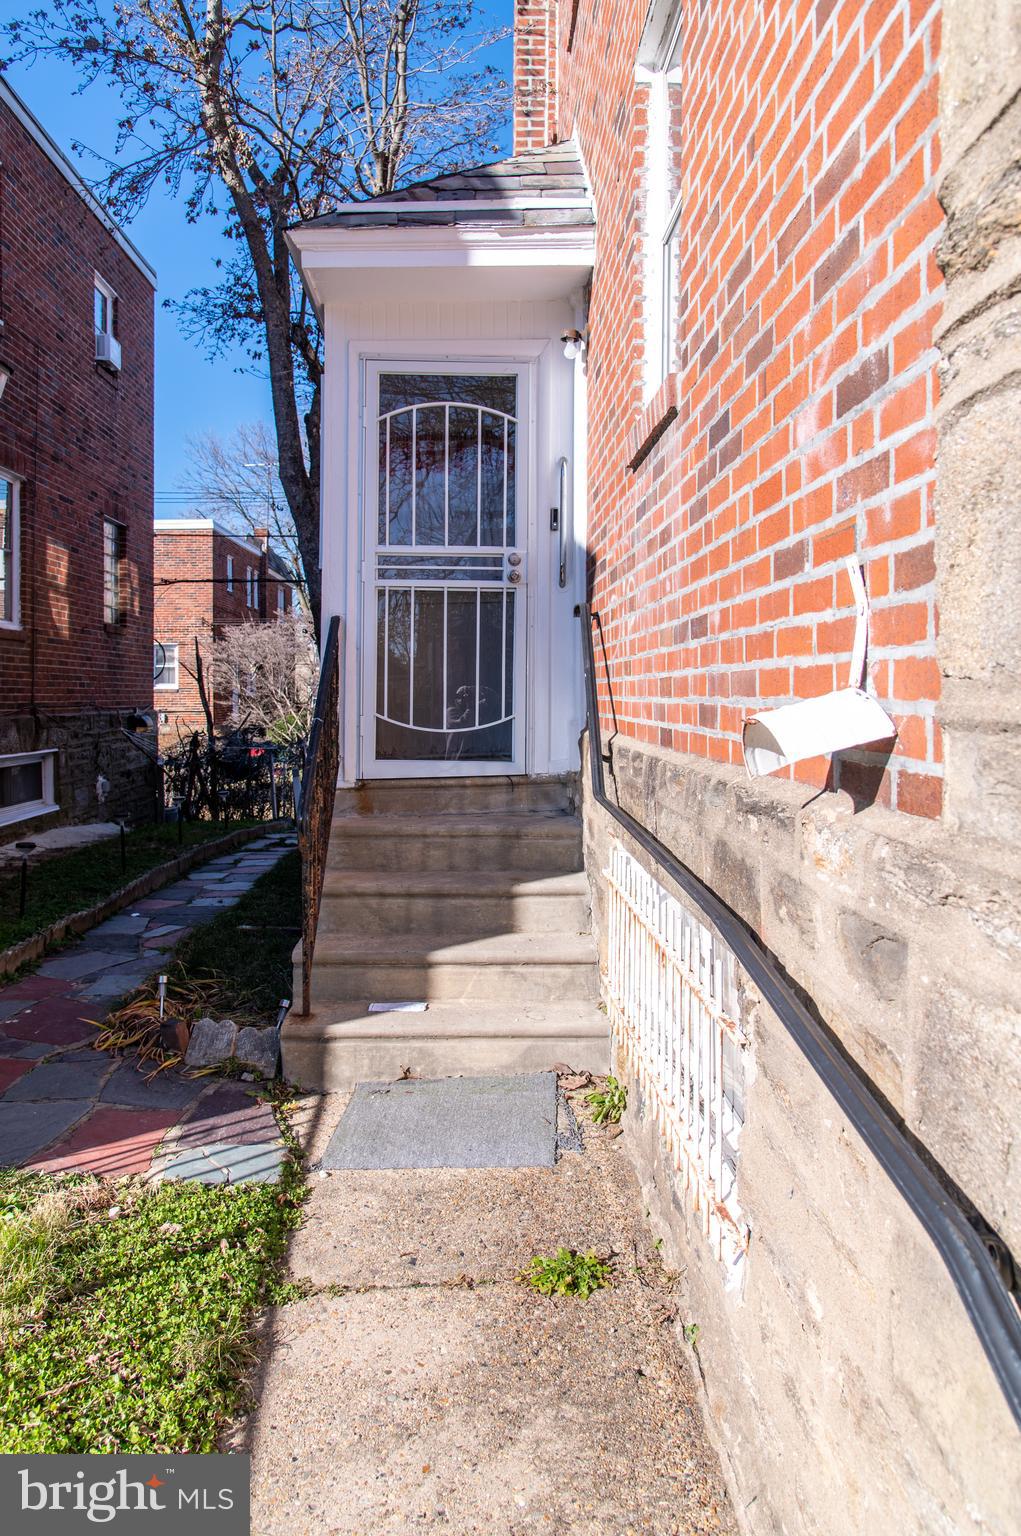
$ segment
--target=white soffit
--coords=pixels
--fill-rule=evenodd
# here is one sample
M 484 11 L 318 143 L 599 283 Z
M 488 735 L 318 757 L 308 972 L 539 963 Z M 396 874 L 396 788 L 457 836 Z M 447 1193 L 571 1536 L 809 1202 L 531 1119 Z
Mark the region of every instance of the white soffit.
M 371 300 L 547 300 L 571 296 L 587 279 L 594 261 L 594 230 L 591 226 L 520 229 L 481 228 L 476 225 L 423 228 L 317 229 L 308 226 L 294 230 L 287 237 L 295 262 L 312 300 L 320 311 L 326 303 Z

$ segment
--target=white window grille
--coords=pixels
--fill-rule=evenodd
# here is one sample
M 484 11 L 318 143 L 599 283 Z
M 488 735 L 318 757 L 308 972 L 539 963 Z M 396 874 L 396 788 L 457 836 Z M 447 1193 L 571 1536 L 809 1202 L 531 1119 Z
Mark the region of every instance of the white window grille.
M 739 1277 L 749 1238 L 738 1200 L 737 1174 L 740 1140 L 744 1117 L 746 1040 L 738 1022 L 735 959 L 714 933 L 697 920 L 618 844 L 614 844 L 606 876 L 609 888 L 608 995 L 615 1045 L 622 1053 L 680 1174 L 694 1213 L 730 1281 Z

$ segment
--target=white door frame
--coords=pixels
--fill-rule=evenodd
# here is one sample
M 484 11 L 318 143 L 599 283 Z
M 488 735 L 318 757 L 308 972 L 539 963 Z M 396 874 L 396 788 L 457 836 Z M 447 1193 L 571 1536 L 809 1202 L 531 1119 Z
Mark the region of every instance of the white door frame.
M 367 778 L 426 778 L 526 774 L 536 771 L 535 724 L 548 714 L 549 667 L 538 664 L 548 632 L 543 617 L 549 609 L 551 569 L 540 527 L 540 507 L 537 479 L 537 421 L 541 410 L 548 412 L 539 357 L 549 348 L 545 342 L 418 342 L 388 345 L 385 350 L 359 351 L 351 363 L 358 368 L 350 399 L 357 404 L 360 429 L 351 438 L 358 443 L 357 556 L 355 568 L 359 573 L 357 627 L 362 664 L 348 673 L 349 682 L 358 688 L 359 751 L 357 776 Z M 386 371 L 515 374 L 519 382 L 517 453 L 517 547 L 525 556 L 525 581 L 517 591 L 515 625 L 515 755 L 511 762 L 375 760 L 373 751 L 376 687 L 376 604 L 368 599 L 374 591 L 378 484 L 378 376 Z

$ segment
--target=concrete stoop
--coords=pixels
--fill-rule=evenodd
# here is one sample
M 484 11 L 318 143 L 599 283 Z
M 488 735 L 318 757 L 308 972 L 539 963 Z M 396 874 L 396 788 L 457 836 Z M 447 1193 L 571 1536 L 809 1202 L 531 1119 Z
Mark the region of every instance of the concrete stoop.
M 595 1072 L 608 1069 L 608 1020 L 598 1005 L 598 976 L 580 834 L 571 780 L 481 779 L 377 782 L 338 792 L 315 952 L 311 1017 L 290 1016 L 283 1029 L 283 1066 L 287 1078 L 305 1088 L 337 1093 L 358 1082 L 401 1077 L 543 1071 L 560 1061 Z M 370 1003 L 426 1003 L 425 1011 L 369 1012 Z M 295 996 L 300 996 L 300 946 L 295 952 Z

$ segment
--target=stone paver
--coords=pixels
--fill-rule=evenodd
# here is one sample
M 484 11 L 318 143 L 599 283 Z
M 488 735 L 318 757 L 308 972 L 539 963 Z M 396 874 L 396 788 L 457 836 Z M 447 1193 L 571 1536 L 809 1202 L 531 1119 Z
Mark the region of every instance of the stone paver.
M 221 1183 L 277 1180 L 286 1153 L 272 1108 L 257 1098 L 259 1088 L 208 1077 L 191 1078 L 178 1071 L 139 1072 L 134 1061 L 84 1048 L 118 1000 L 166 965 L 167 955 L 195 925 L 219 914 L 293 846 L 293 838 L 274 835 L 259 844 L 255 863 L 247 850 L 217 858 L 213 871 L 200 869 L 98 925 L 76 945 L 46 959 L 36 972 L 0 989 L 0 1166 L 30 1166 L 52 1172 L 78 1170 L 112 1178 L 141 1173 L 160 1178 L 175 1163 L 174 1177 Z
M 114 1071 L 103 1087 L 100 1096 L 101 1102 L 123 1106 L 182 1109 L 192 1104 L 200 1097 L 206 1085 L 199 1079 L 191 1079 L 171 1070 L 162 1071 L 153 1077 L 151 1062 L 144 1073 L 138 1070 L 133 1060 L 124 1060 Z
M 9 1103 L 6 1093 L 0 1100 L 0 1166 L 19 1167 L 60 1137 L 82 1116 L 86 1106 L 82 1100 L 35 1103 Z
M 104 1107 L 94 1111 L 65 1138 L 36 1159 L 31 1165 L 38 1170 L 53 1173 L 70 1171 L 89 1172 L 101 1177 L 114 1178 L 146 1173 L 151 1163 L 154 1151 L 174 1123 L 175 1115 L 172 1110 L 150 1110 Z
M 36 1064 L 31 1072 L 19 1078 L 4 1094 L 5 1102 L 34 1102 L 48 1100 L 94 1099 L 111 1069 L 111 1058 L 104 1053 L 94 1053 L 90 1063 L 58 1061 Z
M 23 1075 L 31 1070 L 34 1064 L 31 1060 L 9 1058 L 0 1060 L 0 1093 L 5 1091 Z

